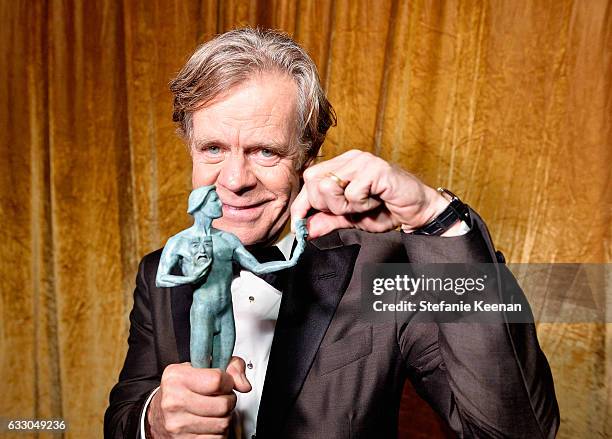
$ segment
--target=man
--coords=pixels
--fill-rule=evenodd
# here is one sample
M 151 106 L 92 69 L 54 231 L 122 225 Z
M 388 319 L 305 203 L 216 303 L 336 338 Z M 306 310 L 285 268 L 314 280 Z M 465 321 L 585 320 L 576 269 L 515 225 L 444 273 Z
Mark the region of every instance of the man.
M 532 325 L 417 324 L 409 320 L 375 324 L 360 314 L 362 265 L 373 262 L 503 262 L 502 254 L 496 254 L 483 221 L 457 199 L 423 184 L 411 174 L 368 153 L 353 150 L 319 164 L 312 165 L 327 131 L 336 118 L 321 88 L 314 64 L 299 46 L 283 34 L 242 28 L 222 35 L 198 48 L 171 86 L 174 96 L 174 118 L 189 144 L 193 165 L 193 187 L 215 184 L 224 209 L 214 227 L 231 232 L 253 250 L 281 247 L 288 259 L 293 238 L 285 229 L 289 220 L 308 216 L 310 240 L 296 268 L 289 271 L 288 280 L 277 288 L 243 270 L 231 285 L 236 316 L 237 344 L 227 371 L 192 368 L 188 361 L 188 314 L 192 291 L 184 288 L 160 289 L 154 286 L 160 251 L 147 255 L 140 264 L 134 300 L 127 358 L 105 417 L 105 434 L 109 437 L 136 437 L 144 432 L 151 437 L 227 437 L 234 418 L 237 436 L 267 438 L 395 437 L 400 397 L 406 377 L 460 437 L 554 438 L 559 420 L 551 374 Z

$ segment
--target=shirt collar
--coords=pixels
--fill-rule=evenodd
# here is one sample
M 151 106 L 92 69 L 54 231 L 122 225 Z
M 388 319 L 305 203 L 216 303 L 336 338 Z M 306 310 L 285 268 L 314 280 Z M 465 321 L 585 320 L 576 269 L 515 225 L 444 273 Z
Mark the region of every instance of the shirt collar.
M 279 238 L 274 245 L 277 246 L 282 253 L 286 260 L 290 260 L 294 240 L 296 234 L 290 231 L 279 237 Z

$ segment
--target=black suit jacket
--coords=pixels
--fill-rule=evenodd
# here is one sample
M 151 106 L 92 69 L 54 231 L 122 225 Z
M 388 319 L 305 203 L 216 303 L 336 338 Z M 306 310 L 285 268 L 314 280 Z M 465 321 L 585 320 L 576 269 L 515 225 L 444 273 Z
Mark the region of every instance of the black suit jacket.
M 534 325 L 501 323 L 497 325 L 414 323 L 400 321 L 376 324 L 360 316 L 361 272 L 364 264 L 372 262 L 503 262 L 503 256 L 495 251 L 484 223 L 472 211 L 472 230 L 464 236 L 447 238 L 409 235 L 397 232 L 373 234 L 352 230 L 337 231 L 309 243 L 297 266 L 291 272 L 288 288 L 283 294 L 262 395 L 257 426 L 257 438 L 395 438 L 397 434 L 398 409 L 405 378 L 410 379 L 417 391 L 449 424 L 459 437 L 479 437 L 553 438 L 558 428 L 559 415 L 550 368 L 538 344 Z M 190 286 L 161 290 L 154 285 L 160 254 L 159 250 L 142 259 L 138 274 L 131 320 L 128 353 L 117 383 L 111 392 L 110 403 L 105 416 L 105 436 L 111 438 L 137 438 L 141 412 L 147 396 L 158 384 L 167 364 L 189 361 L 189 310 L 192 290 Z

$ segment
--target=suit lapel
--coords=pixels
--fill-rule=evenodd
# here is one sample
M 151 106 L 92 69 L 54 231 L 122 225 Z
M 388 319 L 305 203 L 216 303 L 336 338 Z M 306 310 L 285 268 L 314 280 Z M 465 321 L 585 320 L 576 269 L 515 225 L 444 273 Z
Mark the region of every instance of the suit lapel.
M 290 281 L 287 290 L 283 294 L 276 326 L 259 410 L 257 426 L 257 437 L 277 437 L 283 426 L 285 418 L 300 391 L 312 364 L 320 344 L 343 294 L 351 278 L 355 260 L 359 251 L 359 245 L 343 246 L 337 231 L 322 238 L 309 242 L 297 266 L 291 270 Z

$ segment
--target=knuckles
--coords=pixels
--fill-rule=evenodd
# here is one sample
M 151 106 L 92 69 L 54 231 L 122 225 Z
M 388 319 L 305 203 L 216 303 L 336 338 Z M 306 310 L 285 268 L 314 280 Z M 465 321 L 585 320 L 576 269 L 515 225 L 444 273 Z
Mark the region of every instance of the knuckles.
M 232 394 L 227 397 L 222 399 L 223 402 L 221 408 L 224 415 L 230 414 L 235 407 L 237 399 L 236 394 Z
M 359 158 L 363 161 L 364 167 L 368 167 L 376 170 L 379 172 L 392 172 L 392 165 L 388 162 L 380 157 L 366 151 L 363 156 Z
M 183 366 L 177 364 L 169 364 L 164 370 L 162 377 L 162 382 L 174 381 L 179 380 L 182 375 Z
M 229 416 L 225 416 L 227 417 L 217 418 L 217 424 L 216 428 L 217 432 L 221 434 L 225 434 L 229 432 L 231 421 Z
M 224 415 L 228 414 L 232 409 L 230 402 L 227 398 L 221 398 L 220 400 L 219 409 L 223 416 Z
M 393 166 L 385 160 L 370 152 L 353 149 L 342 154 L 340 157 L 350 160 L 357 168 L 375 170 L 377 173 L 382 172 L 393 172 Z M 316 180 L 320 180 L 319 184 L 326 181 L 322 169 L 318 164 L 305 169 L 303 173 L 304 182 L 307 184 Z
M 364 154 L 368 154 L 367 153 L 358 149 L 352 149 L 342 154 L 346 157 L 350 157 L 349 158 Z
M 179 421 L 174 418 L 166 418 L 164 421 L 164 428 L 166 431 L 168 433 L 176 435 L 182 432 L 183 426 Z
M 189 380 L 194 378 L 192 370 L 187 370 L 186 365 L 176 364 L 172 364 L 167 366 L 162 375 L 160 386 L 171 393 L 177 390 L 188 386 Z M 224 372 L 218 369 L 202 369 L 195 372 L 201 375 L 196 378 L 207 383 L 207 387 L 210 389 L 210 393 L 218 392 L 222 387 L 223 384 Z
M 329 178 L 325 178 L 320 180 L 319 179 L 318 185 L 321 192 L 327 194 L 327 193 L 331 193 L 338 190 L 338 186 L 336 182 Z
M 302 175 L 305 182 L 311 181 L 315 176 L 317 172 L 316 165 L 310 167 L 305 169 Z
M 206 377 L 206 381 L 212 390 L 213 393 L 221 389 L 223 380 L 223 372 L 218 369 L 209 369 Z
M 164 393 L 160 402 L 160 407 L 163 413 L 171 413 L 178 412 L 182 408 L 178 398 L 172 394 Z

